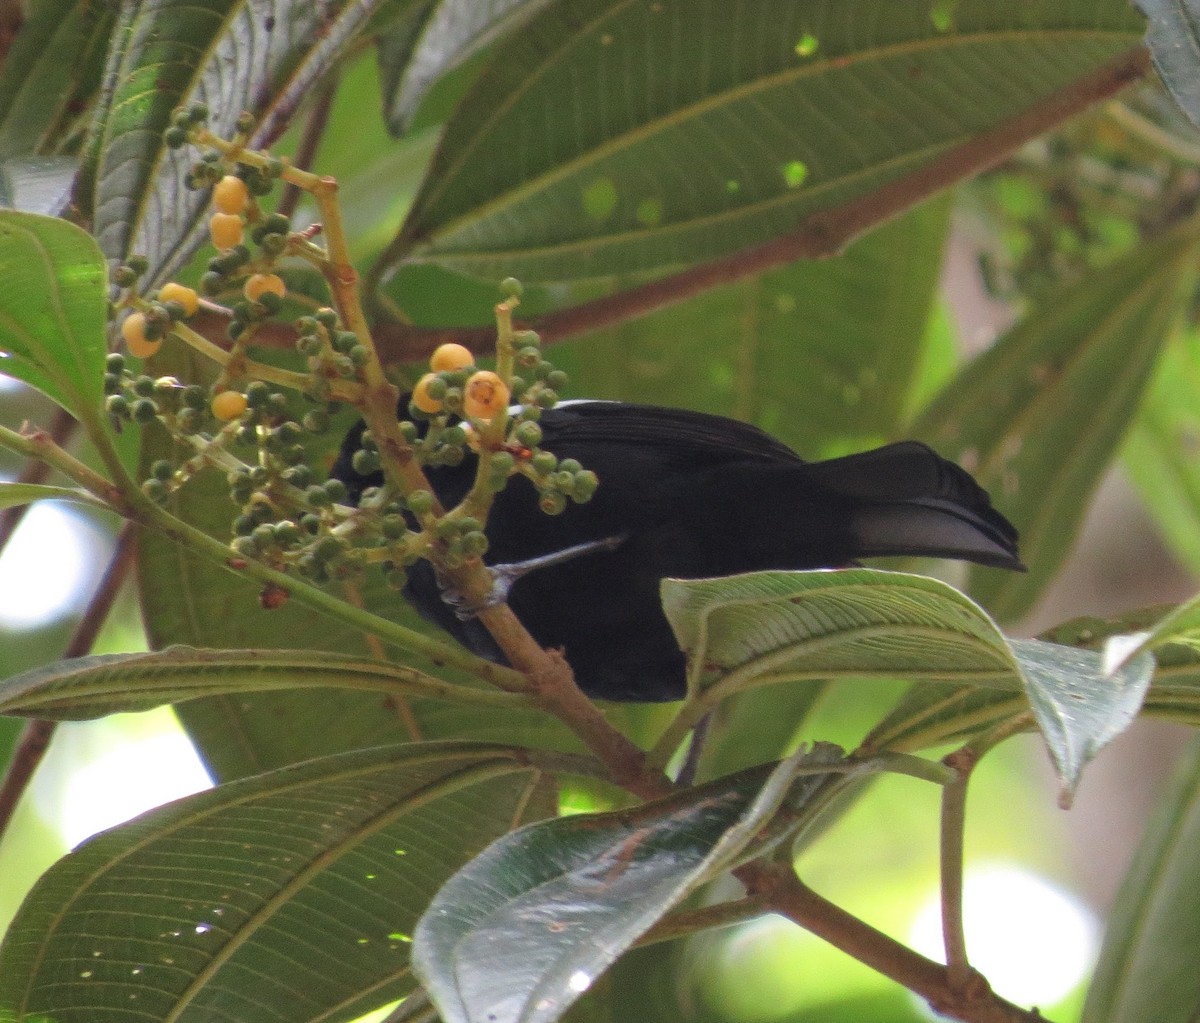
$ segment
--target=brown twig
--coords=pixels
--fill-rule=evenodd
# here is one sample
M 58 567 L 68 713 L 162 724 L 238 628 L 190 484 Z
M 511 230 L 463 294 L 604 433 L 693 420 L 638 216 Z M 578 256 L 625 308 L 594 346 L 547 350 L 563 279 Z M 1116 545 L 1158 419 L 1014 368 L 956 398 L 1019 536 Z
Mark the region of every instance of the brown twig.
M 734 871 L 752 897 L 761 898 L 769 908 L 793 921 L 871 968 L 897 982 L 925 999 L 937 1013 L 970 1023 L 1044 1023 L 1044 1018 L 1035 1010 L 1025 1010 L 996 995 L 981 975 L 973 973 L 971 983 L 964 987 L 952 984 L 948 968 L 926 958 L 855 917 L 811 890 L 796 877 L 789 864 L 757 860 Z
M 135 526 L 127 521 L 118 534 L 113 554 L 92 598 L 64 650 L 63 658 L 72 658 L 86 655 L 91 649 L 115 602 L 116 598 L 132 567 L 135 551 Z M 0 785 L 0 841 L 9 825 L 17 806 L 46 752 L 57 726 L 57 721 L 33 720 L 26 725 L 19 738 L 7 771 Z
M 1148 52 L 1140 44 L 1087 76 L 1041 100 L 1011 118 L 953 148 L 931 162 L 858 199 L 815 213 L 786 235 L 625 291 L 545 315 L 533 325 L 545 343 L 554 343 L 633 319 L 723 285 L 804 259 L 833 256 L 857 236 L 952 185 L 995 166 L 1022 145 L 1142 77 L 1149 67 Z M 465 327 L 421 328 L 392 322 L 378 324 L 373 334 L 384 362 L 416 361 L 427 357 L 441 342 L 452 338 L 478 352 L 488 351 L 492 338 L 490 328 Z

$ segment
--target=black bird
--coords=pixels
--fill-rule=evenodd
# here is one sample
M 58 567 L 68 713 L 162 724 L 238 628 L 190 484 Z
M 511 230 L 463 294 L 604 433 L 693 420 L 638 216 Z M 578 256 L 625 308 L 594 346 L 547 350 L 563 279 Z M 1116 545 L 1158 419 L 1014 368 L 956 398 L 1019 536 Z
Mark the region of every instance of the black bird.
M 498 495 L 486 526 L 489 566 L 518 566 L 507 598 L 511 609 L 542 646 L 562 648 L 583 691 L 605 700 L 650 702 L 680 699 L 685 692 L 685 661 L 661 608 L 659 586 L 664 577 L 705 578 L 765 569 L 841 568 L 863 557 L 898 555 L 949 557 L 1020 570 L 1016 530 L 991 504 L 988 495 L 966 471 L 917 442 L 903 442 L 824 462 L 805 462 L 788 447 L 753 426 L 718 416 L 677 409 L 602 401 L 570 401 L 542 414 L 543 448 L 594 471 L 601 482 L 591 501 L 550 517 L 539 509 L 536 488 L 519 475 Z M 411 567 L 406 594 L 422 614 L 481 656 L 503 662 L 503 655 L 483 626 L 448 603 L 428 562 Z M 475 457 L 469 453 L 461 466 L 426 469 L 438 497 L 448 508 L 464 497 L 475 475 Z M 364 429 L 361 423 L 349 432 L 331 474 L 346 484 L 353 500 L 382 477 L 359 475 L 350 465 Z M 519 574 L 528 562 L 566 551 L 570 556 Z

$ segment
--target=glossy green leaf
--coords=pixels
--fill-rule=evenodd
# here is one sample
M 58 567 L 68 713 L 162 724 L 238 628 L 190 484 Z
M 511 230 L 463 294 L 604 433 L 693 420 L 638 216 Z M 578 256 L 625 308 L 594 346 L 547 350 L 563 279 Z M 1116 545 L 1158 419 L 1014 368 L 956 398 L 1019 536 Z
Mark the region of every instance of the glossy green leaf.
M 1154 659 L 1146 652 L 1135 657 L 1124 667 L 1110 673 L 1100 653 L 1033 640 L 1015 640 L 1011 643 L 1021 666 L 1030 703 L 1060 779 L 1060 804 L 1068 807 L 1083 770 L 1096 753 L 1130 725 L 1142 707 L 1154 669 Z
M 308 763 L 234 783 L 166 805 L 87 842 L 44 875 L 25 902 L 0 949 L 0 1018 L 17 1023 L 51 1019 L 64 1023 L 143 1023 L 147 1020 L 227 1018 L 244 1023 L 295 1023 L 350 1019 L 404 995 L 412 986 L 409 959 L 413 929 L 428 900 L 458 866 L 512 826 L 553 813 L 553 800 L 536 769 L 509 747 L 459 743 L 379 748 Z
M 1067 5 L 1044 0 L 1015 6 L 971 0 L 956 3 L 954 27 L 935 26 L 927 5 L 896 5 L 883 0 L 828 0 L 800 5 L 784 0 L 711 0 L 685 5 L 582 0 L 548 7 L 499 48 L 450 123 L 426 184 L 394 249 L 394 257 L 435 261 L 486 277 L 555 280 L 657 269 L 706 259 L 786 233 L 814 214 L 833 211 L 927 165 L 937 156 L 1004 121 L 1136 44 L 1141 22 L 1122 0 Z
M 1200 574 L 1200 468 L 1193 454 L 1200 439 L 1200 334 L 1189 329 L 1167 344 L 1123 449 L 1123 464 L 1166 543 L 1192 572 Z
M 938 199 L 884 225 L 830 260 L 800 262 L 703 295 L 612 329 L 593 333 L 555 352 L 554 359 L 591 396 L 688 407 L 751 421 L 786 442 L 808 459 L 845 452 L 899 437 L 931 338 L 927 329 L 943 258 L 950 203 Z
M 83 107 L 99 85 L 105 43 L 113 25 L 116 5 L 85 0 L 44 0 L 28 6 L 22 24 L 6 53 L 0 75 L 0 162 L 17 156 L 52 153 L 64 129 Z
M 419 671 L 383 661 L 306 650 L 209 650 L 175 646 L 153 653 L 95 655 L 51 663 L 7 679 L 0 687 L 0 713 L 57 720 L 83 720 L 121 712 L 133 712 L 207 696 L 243 694 L 274 690 L 335 689 L 381 693 L 396 699 L 442 699 L 502 708 L 521 707 L 526 701 L 513 694 L 449 684 Z
M 531 825 L 499 840 L 464 868 L 439 893 L 416 928 L 413 965 L 446 1023 L 549 1023 L 559 1017 L 626 948 L 694 888 L 736 860 L 784 802 L 800 807 L 826 789 L 831 776 L 820 771 L 839 762 L 836 749 L 821 748 L 806 756 L 792 758 L 772 770 L 760 768 L 630 810 L 610 814 L 580 815 Z M 818 770 L 791 789 L 801 767 Z
M 393 56 L 384 97 L 385 113 L 394 133 L 401 134 L 409 127 L 413 115 L 430 89 L 442 76 L 503 35 L 516 31 L 541 8 L 545 7 L 549 0 L 435 0 L 423 17 L 419 32 L 404 48 L 402 63 Z
M 1021 532 L 1021 556 L 1030 569 L 1025 575 L 973 568 L 971 591 L 1002 621 L 1026 612 L 1070 550 L 1090 497 L 1108 466 L 1145 389 L 1159 349 L 1173 327 L 1195 282 L 1198 240 L 1193 231 L 1181 230 L 1138 248 L 1114 264 L 1087 277 L 1034 310 L 994 346 L 965 368 L 921 416 L 915 430 L 944 454 L 971 470 Z
M 891 678 L 911 676 L 940 681 L 968 681 L 1010 690 L 1018 686 L 1015 662 L 1007 642 L 984 612 L 960 592 L 935 579 L 911 574 L 864 569 L 800 572 L 767 571 L 709 580 L 663 580 L 663 608 L 689 663 L 689 688 L 694 691 L 718 685 L 723 693 L 789 679 L 873 675 Z
M 202 102 L 210 108 L 210 128 L 228 138 L 240 113 L 248 110 L 260 119 L 255 144 L 269 143 L 280 134 L 307 91 L 335 64 L 378 3 L 295 4 L 271 0 L 155 0 L 126 9 L 106 74 L 113 93 L 95 143 L 95 233 L 105 253 L 116 259 L 135 252 L 149 258 L 151 283 L 159 283 L 184 263 L 206 236 L 207 192 L 192 192 L 184 186 L 185 175 L 199 153 L 193 149 L 170 151 L 161 137 L 176 106 Z
M 95 416 L 102 400 L 107 318 L 106 269 L 103 256 L 90 235 L 66 221 L 34 214 L 0 210 L 0 272 L 6 284 L 0 310 L 0 373 L 19 379 L 39 389 L 73 413 Z
M 1172 784 L 1164 794 L 1145 833 L 1113 907 L 1100 956 L 1083 1012 L 1083 1023 L 1191 1023 L 1200 1011 L 1200 974 L 1195 965 L 1200 958 L 1200 890 L 1195 882 L 1200 873 L 1200 745 L 1193 744 L 1190 754 L 1180 764 Z
M 1193 0 L 1133 0 L 1134 4 L 1148 19 L 1146 38 L 1153 62 L 1163 82 L 1181 108 L 1195 124 L 1200 125 L 1200 5 Z

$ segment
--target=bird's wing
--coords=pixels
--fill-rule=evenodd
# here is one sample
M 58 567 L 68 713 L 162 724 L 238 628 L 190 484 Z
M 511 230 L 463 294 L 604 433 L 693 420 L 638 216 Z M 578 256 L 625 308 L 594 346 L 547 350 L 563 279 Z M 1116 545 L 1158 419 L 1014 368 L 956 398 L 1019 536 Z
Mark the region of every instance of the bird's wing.
M 804 461 L 787 446 L 756 427 L 734 420 L 689 410 L 594 400 L 565 402 L 543 415 L 541 421 L 547 445 L 553 449 L 555 443 L 647 446 L 666 453 L 718 461 L 728 458 L 747 458 L 794 463 Z

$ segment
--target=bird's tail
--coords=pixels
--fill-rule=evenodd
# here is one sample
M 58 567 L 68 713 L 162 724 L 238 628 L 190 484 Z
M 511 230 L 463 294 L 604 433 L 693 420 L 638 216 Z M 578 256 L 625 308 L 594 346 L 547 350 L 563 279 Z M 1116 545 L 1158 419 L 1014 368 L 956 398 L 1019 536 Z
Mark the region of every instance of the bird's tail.
M 988 493 L 964 470 L 920 443 L 910 441 L 806 466 L 809 479 L 848 501 L 852 540 L 858 557 L 907 555 L 957 558 L 1009 569 L 1024 570 L 1017 548 L 1018 532 L 1008 520 L 992 507 Z

